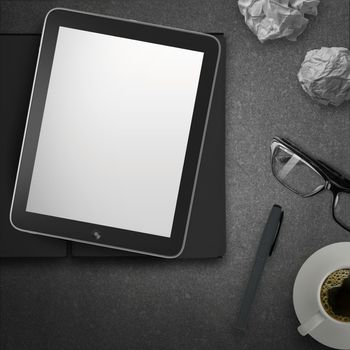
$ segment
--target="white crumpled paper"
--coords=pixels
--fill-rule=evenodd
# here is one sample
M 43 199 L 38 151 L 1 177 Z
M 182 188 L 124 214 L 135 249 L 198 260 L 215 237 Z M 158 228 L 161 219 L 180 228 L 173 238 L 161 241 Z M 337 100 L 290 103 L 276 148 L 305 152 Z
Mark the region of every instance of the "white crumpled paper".
M 246 23 L 251 30 L 258 38 L 260 42 L 285 37 L 289 40 L 295 41 L 298 36 L 305 30 L 309 20 L 303 16 L 304 14 L 317 15 L 317 7 L 319 3 L 319 0 L 238 0 L 238 4 L 240 11 L 244 17 Z
M 350 52 L 348 49 L 341 47 L 321 47 L 323 48 L 308 51 L 298 73 L 298 79 L 304 91 L 313 99 L 322 104 L 326 105 L 331 104 L 337 106 L 343 102 L 350 99 Z

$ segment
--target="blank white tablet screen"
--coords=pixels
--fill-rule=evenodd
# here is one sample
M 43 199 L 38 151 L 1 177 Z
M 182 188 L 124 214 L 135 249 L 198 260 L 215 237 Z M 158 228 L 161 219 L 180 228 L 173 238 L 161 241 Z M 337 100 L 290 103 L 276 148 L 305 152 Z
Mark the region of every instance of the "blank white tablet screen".
M 196 95 L 203 58 L 202 52 L 178 48 L 63 27 L 60 26 L 55 52 L 26 211 L 161 236 L 170 238 Z

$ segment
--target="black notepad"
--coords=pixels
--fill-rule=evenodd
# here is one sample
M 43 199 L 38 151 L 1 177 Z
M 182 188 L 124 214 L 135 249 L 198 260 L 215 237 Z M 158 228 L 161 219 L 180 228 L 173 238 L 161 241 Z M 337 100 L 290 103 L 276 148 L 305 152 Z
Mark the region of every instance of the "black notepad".
M 14 229 L 9 220 L 9 215 L 13 190 L 26 118 L 40 39 L 40 35 L 0 35 L 0 117 L 1 143 L 0 200 L 0 257 L 59 257 L 66 256 L 67 248 L 66 242 L 49 238 L 37 236 L 32 236 Z
M 4 257 L 13 256 L 64 256 L 66 252 L 66 242 L 59 240 L 33 236 L 14 230 L 9 221 L 9 211 L 13 187 L 28 106 L 37 53 L 40 39 L 40 35 L 0 35 L 0 77 L 0 112 L 1 128 L 3 132 L 2 143 L 2 153 L 3 171 L 0 176 L 0 181 L 3 194 L 0 199 L 0 256 Z M 225 181 L 224 177 L 225 147 L 225 54 L 223 49 L 223 57 L 221 61 L 209 124 L 203 154 L 191 219 L 187 242 L 182 257 L 201 258 L 222 256 L 225 251 Z M 72 255 L 77 256 L 121 256 L 129 254 L 113 250 L 74 243 L 72 247 Z M 224 40 L 222 34 L 218 36 L 224 50 Z
M 60 8 L 49 10 L 45 18 L 37 66 L 33 86 L 10 213 L 11 224 L 18 230 L 34 234 L 166 258 L 177 258 L 184 249 L 189 223 L 222 45 L 215 36 L 147 23 Z

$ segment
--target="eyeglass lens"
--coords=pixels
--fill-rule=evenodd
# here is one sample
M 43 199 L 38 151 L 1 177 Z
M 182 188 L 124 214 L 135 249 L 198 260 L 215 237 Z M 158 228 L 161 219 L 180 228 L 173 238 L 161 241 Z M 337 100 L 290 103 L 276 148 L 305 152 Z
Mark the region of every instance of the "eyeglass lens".
M 277 145 L 272 156 L 272 170 L 277 179 L 287 187 L 297 193 L 303 196 L 307 196 L 315 193 L 322 189 L 325 185 L 325 181 L 321 175 L 317 172 L 306 162 L 296 154 L 280 145 Z

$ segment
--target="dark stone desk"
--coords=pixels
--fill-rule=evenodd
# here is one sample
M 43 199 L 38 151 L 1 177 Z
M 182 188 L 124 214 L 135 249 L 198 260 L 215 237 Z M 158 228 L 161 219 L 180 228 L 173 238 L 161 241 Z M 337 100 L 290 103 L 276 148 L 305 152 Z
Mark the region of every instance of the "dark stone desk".
M 191 0 L 52 1 L 0 1 L 0 32 L 40 32 L 44 14 L 52 7 L 61 6 L 208 32 L 224 32 L 227 39 L 227 135 L 226 133 L 227 253 L 223 259 L 195 261 L 161 261 L 154 259 L 112 259 L 2 260 L 0 276 L 0 348 L 4 350 L 37 349 L 298 349 L 319 349 L 324 348 L 309 337 L 301 338 L 296 331 L 297 323 L 292 304 L 292 289 L 296 273 L 306 258 L 316 250 L 330 243 L 350 240 L 350 235 L 332 221 L 330 210 L 330 196 L 327 192 L 311 199 L 301 199 L 281 187 L 271 175 L 269 160 L 269 141 L 275 135 L 287 136 L 309 151 L 350 175 L 350 133 L 349 102 L 337 108 L 320 106 L 311 101 L 300 88 L 296 76 L 300 64 L 307 50 L 324 46 L 349 46 L 349 6 L 347 0 L 323 0 L 319 8 L 319 15 L 295 44 L 284 40 L 260 44 L 245 25 L 234 0 Z M 268 263 L 254 305 L 248 333 L 244 336 L 235 334 L 232 329 L 263 226 L 270 208 L 276 202 L 283 206 L 286 215 L 275 254 Z

